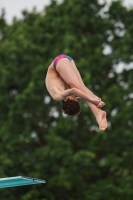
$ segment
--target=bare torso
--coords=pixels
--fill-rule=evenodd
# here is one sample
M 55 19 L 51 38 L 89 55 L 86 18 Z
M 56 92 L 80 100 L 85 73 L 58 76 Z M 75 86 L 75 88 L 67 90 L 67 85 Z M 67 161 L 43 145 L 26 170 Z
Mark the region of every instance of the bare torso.
M 106 112 L 102 110 L 101 111 L 101 107 L 105 105 L 104 102 L 102 102 L 100 98 L 96 97 L 84 84 L 76 67 L 72 60 L 72 65 L 70 65 L 70 61 L 69 62 L 67 58 L 61 59 L 58 65 L 58 72 L 54 69 L 53 64 L 52 62 L 48 69 L 45 81 L 47 89 L 50 94 L 54 100 L 61 101 L 65 99 L 67 97 L 72 98 L 76 101 L 79 101 L 75 98 L 77 97 L 80 98 L 85 102 L 87 103 L 87 104 L 91 109 L 94 114 L 99 125 L 100 130 L 105 130 L 107 127 L 108 126 L 106 116 Z M 57 73 L 59 72 L 61 75 L 61 76 Z M 73 95 L 76 97 L 72 97 Z M 63 80 L 62 78 L 63 76 Z
M 50 94 L 54 100 L 58 100 L 58 97 L 60 93 L 69 88 L 68 87 L 68 86 L 61 77 L 55 69 L 54 70 L 53 63 L 51 63 L 51 64 L 48 68 L 48 69 L 45 81 L 47 89 Z

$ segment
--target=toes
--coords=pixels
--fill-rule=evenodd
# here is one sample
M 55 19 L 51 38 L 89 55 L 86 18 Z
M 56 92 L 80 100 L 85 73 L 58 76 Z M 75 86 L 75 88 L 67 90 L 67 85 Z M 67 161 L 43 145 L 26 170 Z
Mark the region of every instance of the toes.
M 104 127 L 100 128 L 101 131 L 103 131 L 108 127 L 102 128 Z
M 108 127 L 108 124 L 104 125 L 105 126 L 101 125 L 100 124 L 99 129 L 103 131 Z
M 102 102 L 99 102 L 97 106 L 98 108 L 102 108 L 105 104 L 105 103 L 101 101 Z
M 103 127 L 99 127 L 100 130 L 104 131 L 108 126 L 107 125 Z

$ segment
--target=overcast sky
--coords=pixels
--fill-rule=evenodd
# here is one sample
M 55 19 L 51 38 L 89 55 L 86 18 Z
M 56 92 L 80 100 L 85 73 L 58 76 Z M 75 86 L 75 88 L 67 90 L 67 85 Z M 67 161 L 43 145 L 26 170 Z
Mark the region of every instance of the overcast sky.
M 21 11 L 25 9 L 28 9 L 26 10 L 31 11 L 33 7 L 36 7 L 38 11 L 44 10 L 43 9 L 45 6 L 50 4 L 50 0 L 0 0 L 0 12 L 2 8 L 4 8 L 6 12 L 6 18 L 8 23 L 11 23 L 14 16 L 18 16 L 16 17 L 21 18 Z M 125 5 L 129 7 L 132 5 L 133 7 L 133 0 L 123 0 L 124 4 Z M 110 1 L 112 0 L 108 0 L 106 1 Z M 104 0 L 99 0 L 102 1 Z

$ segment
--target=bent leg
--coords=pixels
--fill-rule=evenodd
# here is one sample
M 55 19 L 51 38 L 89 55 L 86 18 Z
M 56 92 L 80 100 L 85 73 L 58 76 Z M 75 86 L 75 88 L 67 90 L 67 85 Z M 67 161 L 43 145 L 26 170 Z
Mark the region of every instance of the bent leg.
M 73 88 L 74 87 L 80 90 L 90 97 L 97 99 L 96 98 L 96 97 L 84 84 L 78 71 L 79 70 L 75 71 L 77 70 L 73 68 L 72 65 L 67 58 L 64 58 L 59 61 L 56 67 L 57 72 L 58 72 L 63 79 L 69 86 Z M 93 113 L 95 117 L 98 124 L 99 124 L 99 128 L 100 130 L 104 130 L 106 129 L 108 125 L 107 126 L 106 112 L 98 108 L 93 104 L 87 101 L 87 105 L 89 106 Z
M 67 59 L 69 58 L 64 58 L 60 60 L 59 60 L 56 67 L 56 70 L 65 82 L 72 88 L 74 87 L 77 88 L 79 84 L 80 84 L 76 75 L 71 65 L 71 62 Z
M 85 86 L 80 74 L 75 64 L 74 60 L 72 60 L 71 64 L 74 71 L 78 79 L 78 80 L 80 83 L 81 84 Z
M 81 85 L 82 84 L 83 85 L 85 90 L 86 90 L 86 94 L 88 92 L 91 92 L 85 85 L 78 70 L 74 61 L 71 62 L 71 63 L 74 71 Z M 102 101 L 96 106 L 100 108 L 104 106 L 106 104 Z M 100 98 L 95 95 L 95 97 L 100 99 Z M 88 90 L 89 90 L 90 91 L 88 91 Z
M 56 69 L 57 71 L 65 82 L 72 88 L 76 88 L 80 90 L 90 97 L 92 99 L 95 101 L 96 101 L 96 105 L 100 107 L 101 107 L 105 104 L 102 102 L 101 103 L 101 99 L 95 96 L 84 84 L 80 75 L 79 71 L 77 69 L 75 63 L 74 65 L 74 61 L 70 62 L 67 58 L 64 58 L 60 60 L 57 64 Z

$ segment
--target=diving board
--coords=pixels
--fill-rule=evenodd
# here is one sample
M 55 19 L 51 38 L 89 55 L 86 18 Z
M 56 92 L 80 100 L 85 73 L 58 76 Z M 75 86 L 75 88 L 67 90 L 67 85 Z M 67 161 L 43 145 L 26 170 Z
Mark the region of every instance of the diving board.
M 0 178 L 0 188 L 16 187 L 17 186 L 31 185 L 38 184 L 43 184 L 47 182 L 44 180 L 33 178 L 22 176 L 16 176 L 16 177 Z

